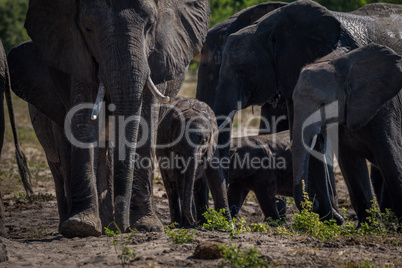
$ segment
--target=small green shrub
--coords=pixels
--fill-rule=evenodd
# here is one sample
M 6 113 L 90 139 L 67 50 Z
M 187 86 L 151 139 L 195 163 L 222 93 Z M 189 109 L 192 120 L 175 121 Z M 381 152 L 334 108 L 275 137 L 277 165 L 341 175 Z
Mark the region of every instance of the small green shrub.
M 113 222 L 106 227 L 104 227 L 105 231 L 105 233 L 108 237 L 112 238 L 111 243 L 113 244 L 115 252 L 123 267 L 131 260 L 135 259 L 136 255 L 134 250 L 127 247 L 127 245 L 131 242 L 132 236 L 132 234 L 137 230 L 131 230 L 131 233 L 127 234 L 126 235 L 121 232 L 117 225 Z M 109 226 L 113 224 L 114 225 L 117 231 L 114 231 L 109 228 Z
M 209 231 L 220 230 L 224 230 L 230 232 L 232 231 L 234 227 L 232 222 L 230 222 L 227 220 L 225 215 L 226 211 L 225 209 L 221 209 L 217 211 L 211 208 L 210 208 L 205 212 L 203 213 L 203 217 L 205 218 L 207 222 L 203 224 L 202 228 Z
M 366 260 L 362 261 L 361 260 L 359 267 L 364 268 L 373 268 L 375 267 L 370 261 Z
M 386 208 L 386 212 L 385 213 L 381 213 L 382 217 L 382 221 L 387 232 L 392 234 L 397 233 L 399 225 L 398 220 L 398 219 L 394 213 L 393 211 L 388 208 Z
M 254 232 L 267 232 L 267 225 L 262 223 L 252 223 L 250 226 L 251 231 Z
M 175 228 L 176 224 L 171 224 L 170 227 L 168 226 L 165 227 L 165 231 L 168 236 L 172 239 L 175 244 L 180 244 L 193 242 L 194 238 L 196 238 L 196 234 L 194 230 L 193 230 L 190 232 L 184 229 L 171 230 L 171 227 Z
M 279 235 L 289 236 L 293 236 L 294 235 L 292 231 L 287 228 L 279 226 L 279 227 L 276 228 L 274 234 Z
M 386 234 L 386 230 L 383 227 L 380 220 L 378 216 L 379 214 L 379 208 L 375 199 L 371 201 L 373 205 L 369 208 L 371 209 L 366 210 L 369 215 L 366 219 L 366 221 L 360 224 L 360 225 L 356 232 L 359 234 L 366 235 L 378 235 L 382 236 Z
M 244 218 L 240 218 L 240 219 L 233 218 L 233 224 L 231 225 L 232 227 L 230 230 L 230 237 L 233 237 L 241 233 L 248 232 L 250 232 L 251 229 L 250 228 L 247 224 Z
M 277 219 L 275 220 L 271 218 L 273 217 L 268 217 L 266 220 L 268 225 L 271 227 L 278 227 L 285 223 L 288 220 L 285 218 Z
M 291 229 L 300 233 L 308 235 L 310 237 L 316 238 L 320 240 L 334 239 L 338 231 L 338 227 L 335 222 L 335 220 L 331 220 L 330 222 L 325 222 L 320 221 L 319 215 L 312 211 L 313 206 L 313 202 L 309 199 L 308 193 L 303 190 L 304 201 L 301 203 L 302 209 L 300 213 L 296 213 L 293 215 L 294 219 L 294 223 L 291 225 Z M 303 183 L 303 189 L 304 187 L 304 180 Z
M 48 193 L 40 193 L 29 196 L 25 193 L 21 191 L 16 191 L 14 194 L 18 200 L 22 200 L 30 202 L 43 202 L 55 200 L 55 198 L 52 194 Z
M 222 254 L 225 260 L 220 263 L 218 267 L 224 267 L 229 263 L 230 267 L 235 268 L 246 267 L 250 268 L 257 267 L 268 267 L 267 262 L 259 257 L 260 253 L 256 248 L 252 247 L 247 251 L 241 251 L 239 246 L 233 245 L 228 246 L 219 246 L 218 249 L 222 250 Z

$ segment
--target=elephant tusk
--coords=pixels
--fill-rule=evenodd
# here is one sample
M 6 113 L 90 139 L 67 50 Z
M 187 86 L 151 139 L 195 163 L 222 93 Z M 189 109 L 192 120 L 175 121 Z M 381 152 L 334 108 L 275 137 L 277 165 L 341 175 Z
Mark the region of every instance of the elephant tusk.
M 289 150 L 292 149 L 293 144 L 293 140 L 291 140 L 288 146 L 287 146 L 285 150 Z
M 233 110 L 233 111 L 229 113 L 229 114 L 226 118 L 224 122 L 218 127 L 219 130 L 224 128 L 230 123 L 231 123 L 236 112 L 236 110 Z
M 105 88 L 102 82 L 99 85 L 98 94 L 96 100 L 95 105 L 92 112 L 91 117 L 92 120 L 96 120 L 98 118 L 99 110 L 100 112 L 101 102 L 103 101 L 105 94 Z
M 313 137 L 312 142 L 310 148 L 310 150 L 313 150 L 316 144 L 317 139 L 318 135 L 317 134 Z
M 148 88 L 151 92 L 160 102 L 164 103 L 168 103 L 170 101 L 170 97 L 168 96 L 164 96 L 157 88 L 154 84 L 150 76 L 148 76 L 147 83 L 146 83 Z

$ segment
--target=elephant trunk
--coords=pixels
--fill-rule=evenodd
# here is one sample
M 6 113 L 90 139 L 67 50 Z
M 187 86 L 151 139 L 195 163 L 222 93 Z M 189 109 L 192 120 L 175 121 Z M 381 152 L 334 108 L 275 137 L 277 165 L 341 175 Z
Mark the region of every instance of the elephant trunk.
M 217 120 L 217 124 L 219 127 L 218 145 L 217 149 L 219 157 L 219 159 L 230 158 L 230 148 L 231 134 L 232 122 L 229 122 L 228 117 L 234 118 L 235 112 L 239 109 L 237 106 L 237 97 L 232 93 L 228 96 L 226 96 L 225 91 L 221 90 L 221 86 L 217 89 L 217 94 L 215 98 L 214 110 Z M 229 169 L 223 167 L 222 169 L 226 182 L 228 182 L 229 173 Z
M 304 192 L 308 192 L 308 171 L 310 156 L 302 144 L 297 143 L 297 145 L 293 139 L 292 152 L 293 174 L 293 195 L 297 206 L 299 210 L 303 209 L 301 205 L 304 200 Z M 298 135 L 293 135 L 296 136 Z
M 309 177 L 310 150 L 313 150 L 317 140 L 317 136 L 320 132 L 317 127 L 313 128 L 303 129 L 303 126 L 298 123 L 305 121 L 295 120 L 292 145 L 292 152 L 293 174 L 293 193 L 296 204 L 299 210 L 303 209 L 301 205 L 305 197 L 304 193 L 308 193 L 309 191 L 308 187 L 309 183 L 308 179 Z M 314 200 L 313 209 L 315 212 L 318 208 L 318 201 Z
M 107 58 L 107 62 L 111 63 L 112 70 L 103 69 L 101 64 L 99 76 L 110 96 L 111 104 L 106 108 L 113 113 L 115 130 L 114 143 L 114 190 L 115 220 L 118 227 L 122 232 L 126 231 L 129 226 L 129 215 L 130 201 L 132 193 L 132 187 L 136 157 L 136 143 L 141 121 L 142 98 L 144 89 L 150 72 L 145 57 L 130 54 L 122 57 Z M 140 66 L 146 66 L 145 70 L 141 69 Z M 121 62 L 117 59 L 127 59 Z M 143 133 L 149 130 L 144 130 Z M 101 91 L 98 95 L 102 94 Z
M 180 184 L 181 185 L 180 194 L 180 199 L 182 211 L 182 215 L 187 221 L 190 226 L 194 226 L 196 222 L 194 214 L 195 210 L 194 191 L 194 186 L 196 174 L 198 167 L 199 160 L 196 155 L 194 158 L 189 161 L 189 165 L 186 167 L 187 169 L 183 175 L 182 173 L 182 180 Z M 183 218 L 182 221 L 183 223 Z

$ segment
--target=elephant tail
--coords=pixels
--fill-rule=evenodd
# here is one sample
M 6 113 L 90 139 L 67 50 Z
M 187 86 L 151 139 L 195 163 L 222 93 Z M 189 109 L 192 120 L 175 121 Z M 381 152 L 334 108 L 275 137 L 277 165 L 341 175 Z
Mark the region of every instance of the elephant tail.
M 7 61 L 6 64 L 6 77 L 5 96 L 8 109 L 9 116 L 14 140 L 16 155 L 17 164 L 18 166 L 20 175 L 27 195 L 30 196 L 33 194 L 31 183 L 31 179 L 32 177 L 30 172 L 28 166 L 26 158 L 24 154 L 21 150 L 19 145 L 15 122 L 15 118 L 12 101 L 11 96 L 11 83 L 9 71 Z

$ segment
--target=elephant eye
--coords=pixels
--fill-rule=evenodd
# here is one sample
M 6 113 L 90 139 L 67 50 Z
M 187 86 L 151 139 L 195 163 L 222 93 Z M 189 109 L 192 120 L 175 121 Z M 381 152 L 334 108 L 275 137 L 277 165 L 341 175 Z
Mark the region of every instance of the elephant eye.
M 154 17 L 152 16 L 151 15 L 147 22 L 146 28 L 147 30 L 154 26 L 156 22 Z
M 148 21 L 148 23 L 151 27 L 152 26 L 155 24 L 155 18 L 152 16 L 151 16 Z

